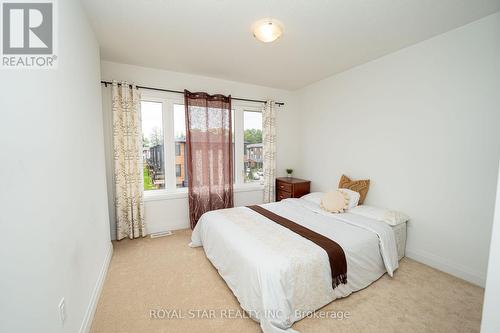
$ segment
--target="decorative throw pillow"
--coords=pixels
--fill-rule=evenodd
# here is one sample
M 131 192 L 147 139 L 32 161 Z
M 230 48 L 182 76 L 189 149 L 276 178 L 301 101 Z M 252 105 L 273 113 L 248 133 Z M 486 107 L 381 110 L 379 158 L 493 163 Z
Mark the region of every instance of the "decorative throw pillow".
M 321 200 L 320 207 L 325 210 L 331 213 L 341 213 L 348 208 L 349 200 L 346 194 L 338 190 L 334 191 L 330 191 L 326 193 Z
M 348 177 L 344 175 L 342 175 L 341 179 L 340 179 L 338 187 L 341 188 L 345 188 L 358 192 L 360 195 L 359 204 L 362 205 L 366 197 L 369 187 L 370 181 L 369 179 L 365 180 L 358 180 L 354 181 L 352 180 Z

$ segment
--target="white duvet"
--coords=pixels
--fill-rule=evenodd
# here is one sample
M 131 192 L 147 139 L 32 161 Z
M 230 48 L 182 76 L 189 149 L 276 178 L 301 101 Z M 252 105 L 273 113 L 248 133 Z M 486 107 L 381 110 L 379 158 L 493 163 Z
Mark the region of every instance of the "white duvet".
M 243 207 L 213 211 L 207 213 L 202 216 L 193 231 L 191 247 L 203 246 L 206 254 L 239 301 L 242 308 L 248 312 L 251 317 L 260 322 L 261 328 L 266 333 L 283 332 L 296 332 L 290 328 L 294 322 L 303 318 L 308 312 L 316 310 L 338 298 L 347 296 L 353 292 L 366 287 L 386 272 L 391 276 L 398 266 L 398 258 L 394 233 L 389 225 L 359 215 L 349 214 L 332 214 L 324 212 L 314 204 L 302 199 L 288 199 L 280 202 L 261 205 L 266 209 L 304 226 L 337 242 L 344 250 L 347 262 L 347 284 L 332 289 L 331 272 L 327 254 L 321 247 L 250 209 Z

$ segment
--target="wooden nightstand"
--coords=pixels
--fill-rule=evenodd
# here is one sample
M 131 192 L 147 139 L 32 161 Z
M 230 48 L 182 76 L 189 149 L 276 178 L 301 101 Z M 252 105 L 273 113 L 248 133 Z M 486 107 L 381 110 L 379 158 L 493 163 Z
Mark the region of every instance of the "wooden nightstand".
M 276 178 L 276 201 L 280 201 L 280 200 L 288 198 L 298 198 L 310 192 L 310 181 L 305 180 L 296 178 L 286 177 L 282 177 L 280 178 Z

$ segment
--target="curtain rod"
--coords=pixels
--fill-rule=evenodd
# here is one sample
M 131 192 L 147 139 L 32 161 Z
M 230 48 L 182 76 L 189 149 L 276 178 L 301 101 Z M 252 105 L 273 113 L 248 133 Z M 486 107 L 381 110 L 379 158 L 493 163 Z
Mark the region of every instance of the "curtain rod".
M 184 91 L 173 90 L 167 89 L 157 88 L 137 85 L 136 87 L 139 89 L 144 89 L 158 91 L 174 93 L 184 94 Z M 266 103 L 267 102 L 262 100 L 250 99 L 242 98 L 232 97 L 233 100 L 245 101 L 250 102 L 262 103 Z M 108 84 L 112 85 L 112 82 L 108 81 L 101 81 L 101 84 L 104 84 L 106 88 Z M 275 104 L 279 106 L 282 106 L 286 103 L 282 102 L 275 102 Z M 118 83 L 119 86 L 122 83 Z M 132 85 L 129 86 L 132 87 Z

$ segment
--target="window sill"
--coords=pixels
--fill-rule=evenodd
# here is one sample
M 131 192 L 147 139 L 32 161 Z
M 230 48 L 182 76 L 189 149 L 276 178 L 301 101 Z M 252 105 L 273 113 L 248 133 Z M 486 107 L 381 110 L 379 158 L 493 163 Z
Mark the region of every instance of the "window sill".
M 173 191 L 163 190 L 158 190 L 144 191 L 144 200 L 145 202 L 152 201 L 164 200 L 177 199 L 187 198 L 188 194 L 188 189 L 186 188 L 180 188 Z
M 160 190 L 144 191 L 144 202 L 167 200 L 188 198 L 188 188 L 181 188 L 173 191 L 164 190 Z M 234 193 L 245 192 L 249 192 L 262 191 L 264 187 L 260 184 L 242 184 L 234 186 Z
M 265 186 L 259 183 L 247 183 L 245 184 L 234 185 L 234 192 L 249 192 L 263 190 Z

